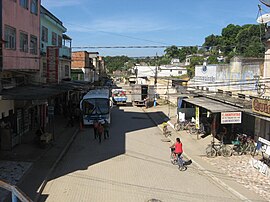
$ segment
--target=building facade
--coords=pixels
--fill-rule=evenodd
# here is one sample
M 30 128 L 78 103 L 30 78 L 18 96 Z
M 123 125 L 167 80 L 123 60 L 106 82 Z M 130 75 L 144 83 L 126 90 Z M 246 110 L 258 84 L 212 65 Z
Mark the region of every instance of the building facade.
M 8 86 L 15 86 L 19 84 L 17 83 L 22 83 L 26 84 L 30 82 L 34 81 L 35 75 L 39 70 L 39 46 L 40 24 L 40 0 L 24 0 L 18 1 L 3 0 L 1 3 L 1 28 L 2 38 L 5 42 L 3 46 L 2 55 L 2 60 L 0 65 L 2 71 L 0 76 L 5 78 L 5 80 L 2 84 L 3 87 Z
M 133 69 L 133 74 L 134 74 L 138 77 L 155 77 L 156 73 L 157 75 L 157 77 L 179 77 L 187 74 L 187 69 L 184 67 L 169 65 L 164 65 L 162 66 L 157 67 L 155 66 L 135 66 Z
M 261 86 L 267 82 L 263 80 L 265 71 L 264 63 L 262 59 L 254 58 L 245 58 L 233 57 L 230 64 L 220 65 L 208 65 L 196 66 L 195 71 L 195 77 L 188 83 L 189 89 L 196 92 L 200 89 L 199 93 L 203 98 L 186 99 L 185 102 L 194 107 L 198 107 L 202 114 L 207 114 L 210 112 L 215 115 L 215 125 L 225 126 L 232 135 L 237 130 L 250 136 L 256 140 L 261 137 L 270 141 L 270 115 L 268 112 L 264 113 L 268 105 L 267 93 L 262 93 Z M 222 114 L 236 113 L 241 114 L 238 118 L 239 122 L 231 124 L 225 124 L 221 122 Z M 218 133 L 220 128 L 216 128 L 214 132 Z
M 199 65 L 195 66 L 195 76 L 191 79 L 189 83 L 189 87 L 200 88 L 212 92 L 217 92 L 220 90 L 225 92 L 237 94 L 237 93 L 250 95 L 257 96 L 257 90 L 258 78 L 261 78 L 263 75 L 263 60 L 256 58 L 247 58 L 235 57 L 231 59 L 230 64 L 219 64 L 203 65 Z
M 17 87 L 36 83 L 36 76 L 39 71 L 40 56 L 39 52 L 40 20 L 40 0 L 23 0 L 17 1 L 3 0 L 0 4 L 0 10 L 1 14 L 0 16 L 1 38 L 2 44 L 0 66 L 1 90 L 0 107 L 1 131 L 3 135 L 1 141 L 1 149 L 9 149 L 21 141 L 21 135 L 27 132 L 32 127 L 31 123 L 32 119 L 28 101 L 16 101 L 12 96 L 5 99 L 1 92 L 7 92 L 9 89 Z
M 42 5 L 40 15 L 41 19 L 40 32 L 40 47 L 41 47 L 40 51 L 41 55 L 40 73 L 39 78 L 40 78 L 40 82 L 45 83 L 60 83 L 64 79 L 69 79 L 71 76 L 71 38 L 64 34 L 67 30 L 61 21 L 45 8 Z
M 99 54 L 98 52 L 77 51 L 76 52 L 72 52 L 72 79 L 75 80 L 83 80 L 92 83 L 99 81 L 100 81 L 101 78 L 106 76 L 105 63 L 103 59 Z

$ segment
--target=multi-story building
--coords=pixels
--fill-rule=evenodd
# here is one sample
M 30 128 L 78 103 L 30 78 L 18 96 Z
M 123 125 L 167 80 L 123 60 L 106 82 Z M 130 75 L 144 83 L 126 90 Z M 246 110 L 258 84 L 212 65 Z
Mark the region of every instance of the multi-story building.
M 22 0 L 18 1 L 2 0 L 0 7 L 1 13 L 2 13 L 0 17 L 1 21 L 1 34 L 2 38 L 5 42 L 3 46 L 2 55 L 2 60 L 0 66 L 1 71 L 2 83 L 2 87 L 9 87 L 18 85 L 22 84 L 26 84 L 34 80 L 34 74 L 39 71 L 39 46 L 40 24 L 40 0 Z
M 93 82 L 95 81 L 95 68 L 96 60 L 92 60 L 94 59 L 90 58 L 90 54 L 86 51 L 75 51 L 77 52 L 72 52 L 72 79 L 75 80 L 80 80 L 84 81 Z
M 40 15 L 41 19 L 40 34 L 41 32 L 40 39 L 40 47 L 41 59 L 40 78 L 40 82 L 46 83 L 60 83 L 62 79 L 67 79 L 71 76 L 70 72 L 71 66 L 71 38 L 64 34 L 67 30 L 61 21 L 45 8 L 42 5 Z
M 40 0 L 22 0 L 18 1 L 2 0 L 0 3 L 0 22 L 1 42 L 2 48 L 0 52 L 1 56 L 0 65 L 0 73 L 1 83 L 0 87 L 1 95 L 5 90 L 5 92 L 12 88 L 35 83 L 35 76 L 39 71 L 39 65 L 40 61 L 39 48 L 40 22 Z M 20 138 L 22 134 L 28 131 L 31 126 L 31 120 L 29 106 L 29 102 L 23 100 L 22 96 L 15 100 L 14 97 L 18 95 L 22 91 L 18 91 L 8 98 L 4 98 L 3 94 L 0 97 L 0 112 L 1 130 L 5 123 L 10 130 L 6 130 L 7 132 L 2 131 L 3 133 L 1 141 L 1 149 L 9 149 L 20 141 Z M 27 109 L 23 109 L 25 105 Z
M 34 133 L 39 126 L 46 130 L 48 128 L 49 114 L 49 108 L 59 112 L 60 106 L 59 102 L 64 105 L 69 101 L 70 95 L 68 91 L 73 89 L 73 87 L 64 86 L 61 90 L 62 85 L 54 85 L 59 83 L 64 79 L 70 79 L 71 54 L 71 38 L 63 34 L 66 30 L 61 21 L 58 19 L 46 9 L 40 5 L 40 0 L 4 0 L 0 2 L 0 8 L 1 12 L 0 19 L 2 39 L 1 40 L 2 49 L 0 51 L 1 56 L 0 65 L 1 70 L 0 75 L 1 79 L 0 104 L 0 133 L 5 134 L 0 136 L 1 149 L 10 149 L 16 144 L 29 141 L 29 138 L 34 136 L 28 135 Z M 42 85 L 42 83 L 51 83 L 52 85 Z

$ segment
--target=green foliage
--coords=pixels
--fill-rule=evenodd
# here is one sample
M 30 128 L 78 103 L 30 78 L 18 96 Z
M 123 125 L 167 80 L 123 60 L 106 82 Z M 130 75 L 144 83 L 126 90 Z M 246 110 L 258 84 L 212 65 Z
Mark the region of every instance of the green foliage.
M 169 47 L 164 50 L 165 54 L 166 57 L 169 58 L 179 58 L 180 51 L 178 47 L 173 45 L 174 46 Z
M 228 26 L 222 29 L 221 36 L 215 35 L 210 35 L 206 37 L 203 46 L 211 47 L 211 55 L 218 55 L 218 50 L 222 51 L 224 57 L 227 57 L 227 61 L 234 56 L 238 55 L 248 57 L 263 57 L 264 53 L 264 46 L 261 40 L 262 36 L 264 35 L 265 31 L 261 29 L 260 25 L 253 25 L 249 24 L 241 26 L 237 25 L 229 24 Z M 211 60 L 211 63 L 215 61 Z
M 198 51 L 198 47 L 194 46 L 190 46 L 192 47 L 182 47 L 180 50 L 179 58 L 182 63 L 186 58 L 187 54 L 188 55 L 196 54 Z
M 217 64 L 218 62 L 217 57 L 219 56 L 217 55 L 212 55 L 208 57 L 207 62 L 209 64 Z
M 111 73 L 116 70 L 125 69 L 125 63 L 129 61 L 130 59 L 129 57 L 125 56 L 116 56 L 114 57 L 108 56 L 104 58 L 104 59 L 106 66 L 106 67 L 109 71 Z

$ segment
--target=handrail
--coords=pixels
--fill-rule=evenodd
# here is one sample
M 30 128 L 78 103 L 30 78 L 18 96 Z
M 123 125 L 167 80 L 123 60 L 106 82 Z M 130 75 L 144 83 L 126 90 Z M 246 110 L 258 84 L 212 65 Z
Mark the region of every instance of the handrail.
M 13 202 L 17 201 L 17 197 L 20 201 L 25 202 L 33 202 L 28 196 L 21 191 L 18 187 L 14 185 L 10 185 L 10 184 L 1 180 L 0 181 L 0 187 L 8 191 L 12 192 L 12 200 Z

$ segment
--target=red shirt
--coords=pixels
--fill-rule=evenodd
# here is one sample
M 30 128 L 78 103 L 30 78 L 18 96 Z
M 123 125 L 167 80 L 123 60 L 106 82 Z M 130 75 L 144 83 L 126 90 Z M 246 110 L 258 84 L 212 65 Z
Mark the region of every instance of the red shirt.
M 183 153 L 182 144 L 182 142 L 178 143 L 177 141 L 175 144 L 175 151 L 174 152 L 178 154 L 179 153 Z
M 99 134 L 102 134 L 104 131 L 104 129 L 102 125 L 99 125 L 97 129 Z

